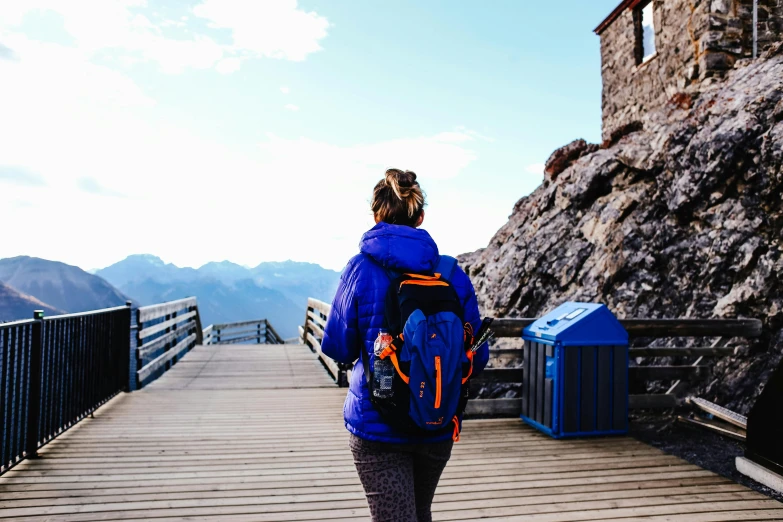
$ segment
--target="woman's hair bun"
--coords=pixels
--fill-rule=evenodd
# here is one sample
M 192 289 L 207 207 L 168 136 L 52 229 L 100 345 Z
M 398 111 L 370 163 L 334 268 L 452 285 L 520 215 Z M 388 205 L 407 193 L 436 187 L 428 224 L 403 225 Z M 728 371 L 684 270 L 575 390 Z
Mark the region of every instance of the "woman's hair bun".
M 404 171 L 397 169 L 388 169 L 383 179 L 375 186 L 372 205 L 374 214 L 381 220 L 391 223 L 411 225 L 416 222 L 422 211 L 425 204 L 425 197 L 417 181 L 417 175 L 411 171 Z
M 391 186 L 395 185 L 399 187 L 409 188 L 413 187 L 417 179 L 417 175 L 411 171 L 403 171 L 396 169 L 390 169 L 386 171 L 386 182 Z
M 413 189 L 419 185 L 416 181 L 417 177 L 415 173 L 411 171 L 403 171 L 396 169 L 390 169 L 386 171 L 385 181 L 387 185 L 400 200 L 404 201 L 409 198 Z

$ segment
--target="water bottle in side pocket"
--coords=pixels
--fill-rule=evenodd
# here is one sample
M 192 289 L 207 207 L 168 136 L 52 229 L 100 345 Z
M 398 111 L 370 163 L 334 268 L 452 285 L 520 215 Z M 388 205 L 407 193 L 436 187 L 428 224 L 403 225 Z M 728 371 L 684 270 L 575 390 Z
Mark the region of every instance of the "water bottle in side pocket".
M 374 346 L 373 379 L 373 395 L 377 398 L 389 398 L 393 396 L 392 382 L 395 370 L 391 361 L 388 357 L 381 359 L 380 355 L 387 347 L 391 345 L 393 339 L 391 335 L 386 332 L 380 331 L 375 341 Z

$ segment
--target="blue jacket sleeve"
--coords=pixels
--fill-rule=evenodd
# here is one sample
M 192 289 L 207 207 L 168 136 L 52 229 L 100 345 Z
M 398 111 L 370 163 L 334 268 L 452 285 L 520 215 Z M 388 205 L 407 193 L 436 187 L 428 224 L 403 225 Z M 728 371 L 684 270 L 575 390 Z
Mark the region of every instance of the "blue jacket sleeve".
M 470 323 L 473 327 L 474 332 L 477 332 L 481 325 L 482 320 L 479 311 L 476 294 L 472 283 L 461 267 L 457 267 L 454 273 L 452 283 L 456 290 L 463 306 L 465 314 L 465 321 Z M 473 365 L 473 375 L 480 373 L 487 365 L 489 358 L 489 348 L 488 343 L 484 343 L 475 353 Z
M 355 263 L 353 259 L 343 271 L 325 328 L 321 349 L 324 354 L 338 362 L 350 364 L 359 359 L 361 342 L 358 324 L 358 301 L 356 293 Z

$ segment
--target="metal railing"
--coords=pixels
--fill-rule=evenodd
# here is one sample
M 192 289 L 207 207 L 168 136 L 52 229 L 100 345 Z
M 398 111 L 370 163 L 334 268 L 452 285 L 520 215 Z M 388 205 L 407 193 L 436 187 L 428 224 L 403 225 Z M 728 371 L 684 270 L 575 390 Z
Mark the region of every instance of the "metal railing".
M 25 458 L 35 457 L 39 448 L 61 434 L 128 386 L 131 310 L 129 302 L 126 306 L 83 313 L 44 317 L 41 311 L 35 311 L 34 319 L 0 324 L 0 473 L 4 473 Z

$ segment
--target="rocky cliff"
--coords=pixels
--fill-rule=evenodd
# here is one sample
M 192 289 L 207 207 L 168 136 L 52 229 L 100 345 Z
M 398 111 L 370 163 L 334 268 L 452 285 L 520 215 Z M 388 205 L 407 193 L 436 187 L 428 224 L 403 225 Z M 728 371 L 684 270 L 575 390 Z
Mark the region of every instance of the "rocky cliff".
M 738 64 L 725 81 L 707 88 L 696 101 L 685 95 L 674 96 L 666 106 L 618 132 L 600 147 L 577 141 L 555 152 L 548 163 L 544 184 L 517 203 L 507 224 L 499 230 L 486 248 L 460 257 L 475 284 L 484 313 L 501 317 L 536 316 L 567 300 L 604 302 L 621 317 L 753 317 L 763 319 L 766 334 L 743 355 L 722 360 L 699 393 L 735 409 L 746 412 L 783 353 L 783 79 L 783 49 L 779 44 L 757 61 Z

